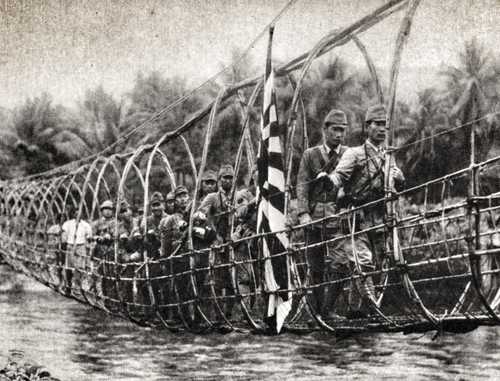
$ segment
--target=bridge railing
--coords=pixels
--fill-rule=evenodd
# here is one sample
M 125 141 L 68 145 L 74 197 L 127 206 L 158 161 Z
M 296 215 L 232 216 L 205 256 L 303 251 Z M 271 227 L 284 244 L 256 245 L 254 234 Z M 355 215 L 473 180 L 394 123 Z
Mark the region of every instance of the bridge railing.
M 483 195 L 464 195 L 474 172 L 499 165 L 499 157 L 393 195 L 393 199 L 382 198 L 360 206 L 343 209 L 338 214 L 304 225 L 291 224 L 286 232 L 291 239 L 291 247 L 269 259 L 261 258 L 259 247 L 263 234 L 255 234 L 250 225 L 247 234 L 225 243 L 188 251 L 182 244 L 175 253 L 167 253 L 159 246 L 130 234 L 126 241 L 117 236 L 109 241 L 65 248 L 60 240 L 57 213 L 65 209 L 63 202 L 79 206 L 78 192 L 71 197 L 67 179 L 61 178 L 45 183 L 37 193 L 48 196 L 36 201 L 26 196 L 31 184 L 10 189 L 1 216 L 1 253 L 9 264 L 63 294 L 141 324 L 161 325 L 171 329 L 219 326 L 265 329 L 263 318 L 269 296 L 264 279 L 264 262 L 268 260 L 282 264 L 281 275 L 288 285 L 277 291 L 281 296 L 292 294 L 293 306 L 286 323 L 289 329 L 301 327 L 326 329 L 331 331 L 376 329 L 385 330 L 404 330 L 424 324 L 435 328 L 447 321 L 464 321 L 468 324 L 492 324 L 496 322 L 500 297 L 498 256 L 500 252 L 499 195 L 496 191 Z M 389 200 L 398 203 L 396 220 L 387 222 L 385 208 Z M 321 252 L 325 255 L 318 279 L 317 258 Z M 382 210 L 381 219 L 367 222 L 368 216 Z M 397 244 L 391 234 L 392 223 L 397 231 Z M 350 315 L 351 311 L 360 306 L 361 316 Z M 104 255 L 91 256 L 99 246 Z M 365 262 L 368 248 L 371 252 L 371 262 Z M 315 232 L 321 235 L 321 240 L 311 240 Z M 429 197 L 440 193 L 438 201 Z M 72 264 L 65 259 L 73 256 Z

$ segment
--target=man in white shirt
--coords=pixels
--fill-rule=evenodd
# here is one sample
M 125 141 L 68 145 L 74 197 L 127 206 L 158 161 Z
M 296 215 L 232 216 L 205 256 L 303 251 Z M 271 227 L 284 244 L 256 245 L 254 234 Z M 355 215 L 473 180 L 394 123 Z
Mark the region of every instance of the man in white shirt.
M 81 287 L 82 272 L 89 271 L 89 246 L 92 235 L 92 229 L 89 223 L 83 220 L 77 222 L 76 217 L 76 210 L 73 206 L 69 206 L 67 211 L 69 219 L 62 224 L 62 249 L 66 252 L 65 265 L 66 270 L 65 273 L 67 291 L 71 290 L 73 283 L 75 287 Z

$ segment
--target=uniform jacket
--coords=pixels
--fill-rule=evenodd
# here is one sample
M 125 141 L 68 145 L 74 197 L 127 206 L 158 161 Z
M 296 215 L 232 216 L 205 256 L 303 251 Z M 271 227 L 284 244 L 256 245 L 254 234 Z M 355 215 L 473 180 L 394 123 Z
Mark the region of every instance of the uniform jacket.
M 170 215 L 166 215 L 161 221 L 159 225 L 159 230 L 161 235 L 162 249 L 162 256 L 170 256 L 180 245 L 184 244 L 184 242 L 187 237 L 187 227 L 188 221 L 183 214 L 177 212 Z
M 222 189 L 216 192 L 208 194 L 203 200 L 197 211 L 203 212 L 207 216 L 208 222 L 217 233 L 220 238 L 224 241 L 227 241 L 230 237 L 230 225 L 229 227 L 231 206 L 227 195 Z
M 343 187 L 347 199 L 349 204 L 359 205 L 379 199 L 384 197 L 384 151 L 377 151 L 377 147 L 366 141 L 363 145 L 350 148 L 344 153 L 335 170 L 330 176 L 336 188 Z M 378 207 L 371 210 L 380 218 L 383 214 L 383 204 L 382 207 Z M 396 187 L 404 182 L 404 176 L 399 176 L 394 179 Z
M 187 244 L 190 207 L 188 207 L 184 213 L 177 212 L 162 219 L 159 225 L 159 230 L 161 235 L 162 255 L 167 256 L 172 255 L 176 250 L 178 254 L 186 252 L 188 247 Z M 199 249 L 207 247 L 212 241 L 214 237 L 208 235 L 204 238 L 197 237 L 196 235 L 193 235 L 193 243 L 194 249 Z M 209 228 L 208 226 L 204 225 L 202 226 L 197 226 L 205 230 Z M 183 246 L 178 250 L 177 250 L 180 246 Z
M 168 216 L 164 211 L 161 216 L 158 218 L 156 217 L 152 214 L 146 217 L 146 223 L 147 229 L 148 231 L 153 230 L 155 235 L 158 237 L 160 236 L 160 231 L 159 227 L 161 222 L 164 218 Z M 144 232 L 144 225 L 141 221 L 141 228 L 140 226 L 141 232 L 141 233 Z
M 347 150 L 347 146 L 339 145 L 331 159 L 329 159 L 326 147 L 324 144 L 307 149 L 303 154 L 300 164 L 297 179 L 297 216 L 305 213 L 309 213 L 313 220 L 326 217 L 335 213 L 335 208 L 336 192 L 334 192 L 323 182 L 315 181 L 317 175 L 321 172 L 329 172 L 334 169 L 339 160 Z

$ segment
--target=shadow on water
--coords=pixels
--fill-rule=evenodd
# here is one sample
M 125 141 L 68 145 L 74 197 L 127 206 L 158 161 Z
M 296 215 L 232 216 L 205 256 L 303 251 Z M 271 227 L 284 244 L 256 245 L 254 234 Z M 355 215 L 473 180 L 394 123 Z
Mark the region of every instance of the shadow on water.
M 159 380 L 192 378 L 201 379 L 301 379 L 305 380 L 326 379 L 443 379 L 500 379 L 500 345 L 498 328 L 481 328 L 465 335 L 444 335 L 433 341 L 432 334 L 422 335 L 383 334 L 354 336 L 340 340 L 323 332 L 303 336 L 290 334 L 274 337 L 234 333 L 225 335 L 215 334 L 197 336 L 189 333 L 177 334 L 137 327 L 126 321 L 109 316 L 102 312 L 66 299 L 47 289 L 41 288 L 23 277 L 23 292 L 0 292 L 0 357 L 5 356 L 9 349 L 23 350 L 28 357 L 44 365 L 62 380 Z

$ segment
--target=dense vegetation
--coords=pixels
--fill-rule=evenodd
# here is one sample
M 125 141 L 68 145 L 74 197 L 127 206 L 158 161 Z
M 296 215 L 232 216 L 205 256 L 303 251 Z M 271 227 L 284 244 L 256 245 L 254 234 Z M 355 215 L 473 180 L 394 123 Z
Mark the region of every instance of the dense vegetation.
M 139 73 L 130 91 L 117 100 L 101 86 L 87 91 L 83 99 L 72 108 L 54 104 L 51 95 L 45 93 L 29 99 L 12 110 L 0 109 L 0 171 L 2 178 L 11 178 L 43 171 L 102 150 L 139 124 L 188 92 L 186 81 L 177 77 L 166 77 L 157 71 L 147 74 Z M 440 81 L 420 92 L 416 106 L 398 103 L 396 112 L 397 122 L 397 146 L 413 143 L 398 152 L 398 159 L 412 185 L 465 166 L 469 158 L 470 128 L 475 128 L 477 159 L 481 160 L 499 150 L 497 107 L 500 95 L 500 60 L 473 39 L 466 43 L 459 57 L 458 67 L 445 66 L 439 75 Z M 376 101 L 376 92 L 368 73 L 356 70 L 342 59 L 330 56 L 317 62 L 307 77 L 302 93 L 311 144 L 318 143 L 322 119 L 333 106 L 347 111 L 352 128 L 347 141 L 353 145 L 360 140 L 362 118 L 367 107 Z M 155 140 L 164 133 L 177 127 L 201 107 L 213 99 L 221 85 L 236 82 L 257 72 L 250 60 L 242 60 L 216 82 L 210 83 L 173 110 L 162 115 L 114 149 L 121 152 Z M 227 104 L 220 114 L 211 146 L 218 148 L 210 153 L 210 165 L 215 168 L 236 152 L 240 136 L 242 117 L 240 104 Z M 276 81 L 280 122 L 285 126 L 294 90 L 285 77 Z M 189 165 L 181 145 L 173 145 L 167 149 L 179 174 Z M 186 135 L 195 156 L 201 156 L 204 123 Z M 259 113 L 257 106 L 252 115 L 252 136 L 256 139 Z M 467 123 L 467 128 L 456 129 L 453 133 L 432 137 L 437 133 Z M 294 162 L 299 159 L 302 148 L 298 135 Z M 251 95 L 244 90 L 240 96 L 243 101 Z M 489 117 L 477 122 L 470 122 L 489 113 Z

